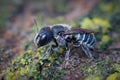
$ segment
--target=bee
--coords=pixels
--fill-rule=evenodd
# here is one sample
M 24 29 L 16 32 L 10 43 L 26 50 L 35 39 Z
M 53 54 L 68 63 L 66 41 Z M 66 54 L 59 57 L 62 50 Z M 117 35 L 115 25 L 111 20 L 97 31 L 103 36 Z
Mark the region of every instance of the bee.
M 86 29 L 83 29 L 79 27 L 80 28 L 70 28 L 72 27 L 66 24 L 54 24 L 56 25 L 48 26 L 44 27 L 39 30 L 34 39 L 34 43 L 39 47 L 41 47 L 48 44 L 52 41 L 56 44 L 54 45 L 52 45 L 47 49 L 45 54 L 43 54 L 42 58 L 47 57 L 45 56 L 49 56 L 51 50 L 54 50 L 60 46 L 65 46 L 66 49 L 65 60 L 69 60 L 70 50 L 69 46 L 67 45 L 70 44 L 75 47 L 82 47 L 82 49 L 88 57 L 92 58 L 93 57 L 91 51 L 90 53 L 90 49 L 94 49 L 93 50 L 95 49 L 96 39 L 93 33 L 95 33 L 95 31 Z

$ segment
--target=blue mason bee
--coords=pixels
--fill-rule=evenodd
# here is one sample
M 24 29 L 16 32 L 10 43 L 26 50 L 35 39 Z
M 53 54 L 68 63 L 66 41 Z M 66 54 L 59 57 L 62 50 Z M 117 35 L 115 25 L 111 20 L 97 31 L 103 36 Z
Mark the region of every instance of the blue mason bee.
M 95 31 L 91 30 L 83 29 L 79 27 L 80 28 L 71 28 L 71 26 L 64 24 L 54 24 L 56 25 L 48 26 L 44 27 L 40 29 L 38 33 L 36 35 L 34 39 L 34 43 L 39 47 L 43 46 L 51 42 L 52 40 L 55 44 L 56 45 L 51 45 L 46 51 L 46 53 L 41 57 L 43 58 L 49 55 L 51 50 L 55 50 L 54 49 L 59 47 L 60 46 L 65 46 L 66 50 L 65 59 L 68 60 L 69 60 L 69 57 L 70 49 L 68 45 L 69 44 L 70 44 L 75 47 L 82 47 L 82 49 L 88 57 L 92 58 L 92 53 L 91 55 L 90 49 L 94 49 L 92 50 L 96 49 L 93 47 L 95 47 L 96 39 L 93 33 L 95 33 Z

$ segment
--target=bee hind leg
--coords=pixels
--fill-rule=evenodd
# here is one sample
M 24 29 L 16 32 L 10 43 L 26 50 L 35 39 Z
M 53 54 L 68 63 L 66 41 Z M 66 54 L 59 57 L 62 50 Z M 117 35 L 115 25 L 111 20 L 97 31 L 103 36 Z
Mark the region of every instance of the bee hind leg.
M 81 44 L 82 49 L 89 58 L 92 58 L 93 57 L 90 51 L 88 46 L 83 44 L 82 46 Z

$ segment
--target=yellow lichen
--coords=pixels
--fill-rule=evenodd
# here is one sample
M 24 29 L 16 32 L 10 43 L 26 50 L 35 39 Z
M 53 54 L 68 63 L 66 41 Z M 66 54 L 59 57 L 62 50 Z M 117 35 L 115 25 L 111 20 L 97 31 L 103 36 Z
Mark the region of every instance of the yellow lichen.
M 108 35 L 103 35 L 102 38 L 102 43 L 106 43 L 109 42 L 110 38 Z
M 40 52 L 37 52 L 36 55 L 37 57 L 41 55 Z
M 97 76 L 95 77 L 91 76 L 93 77 L 88 77 L 84 79 L 86 80 L 102 80 L 101 77 Z
M 84 28 L 88 29 L 99 30 L 101 28 L 103 33 L 108 32 L 110 27 L 111 27 L 111 26 L 108 20 L 102 18 L 96 17 L 92 19 L 88 18 L 83 19 L 83 21 L 81 23 L 81 27 Z
M 101 10 L 106 12 L 110 12 L 114 10 L 114 4 L 112 3 L 101 3 L 99 6 Z
M 24 74 L 28 73 L 29 69 L 29 66 L 25 66 L 25 68 L 21 68 L 20 72 L 19 70 L 20 74 L 20 75 L 24 75 Z
M 83 28 L 90 29 L 94 29 L 95 31 L 95 27 L 96 28 L 94 23 L 93 22 L 90 18 L 86 18 L 82 20 L 84 21 L 81 22 L 81 27 Z
M 6 80 L 15 80 L 15 73 L 9 72 L 7 76 L 6 75 Z
M 106 80 L 117 80 L 118 74 L 117 72 L 114 73 L 108 76 Z
M 93 21 L 95 24 L 96 25 L 99 27 L 100 25 L 102 27 L 102 31 L 103 33 L 108 32 L 109 27 L 110 29 L 110 25 L 109 21 L 101 18 L 93 18 Z
M 26 64 L 26 60 L 25 59 L 21 59 L 21 63 L 24 64 Z
M 118 64 L 114 64 L 113 66 L 116 71 L 120 72 L 120 65 Z
M 48 67 L 52 64 L 50 63 L 49 63 L 44 66 L 48 66 Z
M 31 50 L 27 50 L 28 55 L 29 54 L 33 53 L 33 51 Z
M 102 25 L 100 26 L 110 27 L 110 25 L 109 21 L 101 18 L 95 17 L 97 18 L 93 18 L 94 23 L 97 24 Z

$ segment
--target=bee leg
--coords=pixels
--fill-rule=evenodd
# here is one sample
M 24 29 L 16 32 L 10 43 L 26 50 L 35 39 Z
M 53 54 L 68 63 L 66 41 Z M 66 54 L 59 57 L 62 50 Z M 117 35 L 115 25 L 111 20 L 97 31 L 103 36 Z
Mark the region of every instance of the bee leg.
M 69 62 L 70 50 L 69 48 L 65 48 L 67 49 L 65 55 L 65 61 L 63 62 L 64 66 L 64 68 L 67 68 L 68 67 L 70 63 Z
M 70 53 L 70 49 L 69 49 L 66 51 L 65 58 L 66 61 L 69 60 Z
M 93 57 L 88 47 L 89 46 L 87 46 L 83 44 L 82 46 L 81 44 L 82 49 L 89 58 L 92 58 Z
M 52 49 L 52 46 L 49 46 L 44 54 L 42 55 L 41 59 L 44 59 L 49 56 Z
M 70 52 L 70 47 L 69 49 L 68 44 L 66 44 L 66 48 L 65 59 L 66 61 L 69 60 Z
M 55 40 L 57 39 L 53 39 L 53 40 L 55 44 L 53 45 L 52 46 L 52 50 L 57 51 L 59 46 L 58 45 L 57 41 Z
M 50 55 L 51 50 L 57 50 L 58 46 L 58 44 L 54 38 L 55 45 L 49 46 L 45 53 L 46 54 L 43 54 L 41 58 L 44 59 Z

